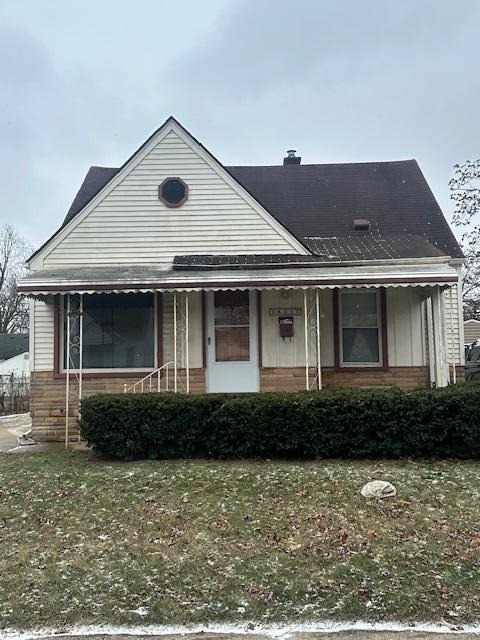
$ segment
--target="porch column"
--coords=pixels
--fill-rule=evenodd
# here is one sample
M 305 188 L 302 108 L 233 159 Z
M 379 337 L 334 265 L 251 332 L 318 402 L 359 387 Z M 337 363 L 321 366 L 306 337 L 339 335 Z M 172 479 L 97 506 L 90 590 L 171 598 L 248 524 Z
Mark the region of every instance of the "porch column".
M 309 351 L 308 322 L 308 310 L 307 291 L 305 288 L 303 292 L 304 296 L 304 329 L 305 351 L 305 386 L 306 390 L 309 390 Z
M 174 365 L 174 392 L 177 393 L 177 294 L 178 293 L 174 292 L 173 297 L 173 333 Z
M 315 297 L 309 308 L 308 299 L 308 290 L 304 288 L 304 329 L 305 351 L 305 389 L 315 388 L 322 389 L 321 370 L 321 353 L 320 330 L 320 311 L 319 290 L 315 289 Z M 310 383 L 310 365 L 317 368 L 317 376 Z M 310 345 L 312 350 L 312 362 L 310 362 Z
M 435 369 L 435 381 L 437 387 L 447 386 L 449 379 L 446 368 L 448 365 L 448 358 L 446 357 L 445 338 L 445 330 L 443 296 L 439 287 L 434 287 L 431 300 L 432 309 L 433 341 Z
M 188 290 L 185 293 L 185 356 L 186 364 L 185 362 L 186 370 L 186 393 L 188 394 L 190 391 L 190 377 L 189 354 L 189 299 Z
M 321 360 L 321 346 L 320 323 L 320 311 L 319 294 L 319 290 L 317 287 L 316 292 L 315 306 L 316 310 L 316 322 L 317 354 L 317 373 L 318 389 L 322 388 Z
M 436 387 L 437 383 L 435 359 L 435 347 L 434 342 L 433 321 L 432 298 L 428 297 L 425 301 L 426 306 L 427 324 L 427 337 L 428 345 L 429 367 L 429 371 L 430 387 Z

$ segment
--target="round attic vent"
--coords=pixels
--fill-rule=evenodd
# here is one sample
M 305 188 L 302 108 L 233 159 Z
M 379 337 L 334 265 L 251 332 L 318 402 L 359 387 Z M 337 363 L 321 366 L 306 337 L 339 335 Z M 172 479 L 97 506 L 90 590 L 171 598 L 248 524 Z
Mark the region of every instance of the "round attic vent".
M 172 208 L 179 207 L 188 199 L 188 186 L 180 177 L 168 177 L 160 185 L 158 191 L 158 197 L 166 206 Z

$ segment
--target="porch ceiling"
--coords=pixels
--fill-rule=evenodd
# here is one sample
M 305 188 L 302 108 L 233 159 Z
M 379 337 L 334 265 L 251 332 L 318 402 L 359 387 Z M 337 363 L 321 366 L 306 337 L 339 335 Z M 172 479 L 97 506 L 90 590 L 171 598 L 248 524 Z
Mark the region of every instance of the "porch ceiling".
M 258 269 L 254 268 L 180 271 L 160 266 L 141 266 L 78 267 L 33 272 L 19 282 L 18 289 L 21 294 L 34 297 L 55 294 L 80 293 L 88 294 L 97 293 L 189 291 L 256 288 L 260 289 L 318 288 L 327 289 L 357 287 L 450 286 L 458 281 L 457 271 L 443 261 L 421 264 L 393 265 L 331 266 L 313 267 L 308 269 L 282 268 Z

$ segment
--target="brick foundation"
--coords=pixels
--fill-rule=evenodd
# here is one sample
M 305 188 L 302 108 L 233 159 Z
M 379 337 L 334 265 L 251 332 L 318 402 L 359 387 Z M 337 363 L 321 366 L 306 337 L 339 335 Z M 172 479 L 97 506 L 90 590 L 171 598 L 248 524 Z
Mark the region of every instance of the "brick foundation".
M 366 370 L 352 371 L 338 371 L 330 368 L 322 369 L 322 384 L 324 388 L 366 387 L 393 386 L 408 390 L 429 386 L 429 372 L 428 367 L 392 367 L 385 371 L 370 371 Z M 299 391 L 305 389 L 305 367 L 296 367 L 294 368 L 262 368 L 260 372 L 260 383 L 261 391 Z M 316 370 L 311 369 L 311 380 L 316 374 Z
M 65 378 L 55 378 L 53 372 L 31 372 L 31 398 L 32 436 L 37 442 L 60 441 L 65 440 Z M 139 381 L 139 375 L 133 378 L 121 377 L 83 377 L 83 397 L 101 393 L 123 393 L 125 384 L 129 386 Z M 78 410 L 76 403 L 78 396 L 78 386 L 76 380 L 71 380 L 71 398 L 69 434 L 72 440 L 78 438 L 78 427 L 77 422 Z M 205 391 L 205 373 L 203 369 L 190 369 L 190 389 L 192 393 L 201 393 Z M 185 372 L 180 370 L 179 375 L 180 381 L 184 382 Z
M 31 376 L 31 395 L 32 435 L 38 442 L 53 441 L 63 441 L 65 437 L 65 378 L 55 378 L 53 372 L 33 372 Z M 392 367 L 385 371 L 339 371 L 329 368 L 322 370 L 322 383 L 325 388 L 396 386 L 406 390 L 429 386 L 429 367 Z M 260 391 L 300 391 L 305 389 L 305 367 L 295 367 L 293 368 L 260 368 Z M 123 393 L 125 384 L 130 385 L 138 381 L 139 377 L 131 378 L 97 377 L 93 378 L 86 376 L 83 382 L 84 396 L 102 393 Z M 190 388 L 192 393 L 203 393 L 206 389 L 205 369 L 191 369 L 190 374 Z M 77 389 L 76 382 L 72 382 L 72 405 L 70 411 L 71 421 L 70 432 L 72 439 L 78 438 L 76 397 Z M 464 367 L 457 367 L 457 382 L 464 381 Z M 179 371 L 180 380 L 185 381 L 185 371 Z M 311 380 L 317 372 L 311 369 Z

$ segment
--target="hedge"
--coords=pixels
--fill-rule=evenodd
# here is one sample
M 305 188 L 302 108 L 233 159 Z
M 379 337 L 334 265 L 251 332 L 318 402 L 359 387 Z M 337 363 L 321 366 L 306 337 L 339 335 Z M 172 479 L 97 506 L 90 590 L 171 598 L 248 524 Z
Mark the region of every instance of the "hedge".
M 110 395 L 95 395 L 82 401 L 81 435 L 95 451 L 105 456 L 122 459 L 149 458 L 308 458 L 448 457 L 467 458 L 480 457 L 480 383 L 468 383 L 437 390 L 406 392 L 394 388 L 327 390 L 295 393 L 219 394 L 189 395 L 166 393 Z

